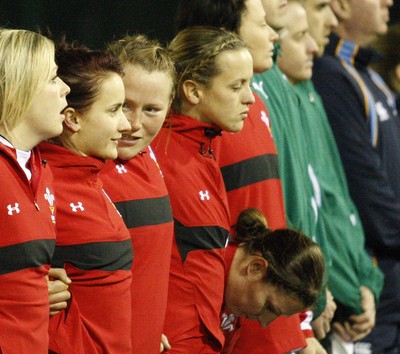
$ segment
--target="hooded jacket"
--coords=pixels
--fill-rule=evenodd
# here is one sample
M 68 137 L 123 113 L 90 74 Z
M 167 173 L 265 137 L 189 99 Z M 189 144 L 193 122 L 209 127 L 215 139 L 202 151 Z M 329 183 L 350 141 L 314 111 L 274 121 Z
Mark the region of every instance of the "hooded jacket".
M 152 144 L 163 174 L 170 197 L 175 225 L 173 242 L 165 332 L 172 346 L 176 342 L 193 337 L 206 337 L 213 338 L 215 351 L 220 351 L 224 342 L 224 337 L 220 328 L 219 317 L 223 301 L 224 285 L 224 261 L 225 247 L 229 233 L 229 213 L 224 183 L 222 176 L 214 156 L 212 144 L 215 137 L 221 132 L 211 125 L 186 116 L 174 115 L 171 122 L 167 121 Z
M 78 353 L 79 339 L 75 337 L 76 326 L 82 327 L 82 339 L 90 341 L 83 344 L 83 353 L 131 353 L 130 323 L 131 319 L 131 298 L 130 291 L 131 279 L 132 249 L 130 235 L 119 213 L 103 189 L 103 185 L 98 176 L 105 163 L 97 158 L 80 156 L 63 147 L 48 143 L 41 143 L 40 149 L 53 171 L 55 188 L 58 205 L 57 242 L 51 266 L 64 267 L 72 282 L 69 289 L 79 311 L 63 311 L 50 319 L 50 349 L 58 353 Z M 88 346 L 93 346 L 95 351 Z M 79 317 L 75 314 L 79 312 Z
M 251 207 L 259 209 L 265 216 L 271 229 L 282 228 L 286 226 L 283 194 L 278 165 L 278 157 L 271 131 L 271 121 L 267 109 L 258 95 L 254 94 L 256 101 L 250 108 L 247 120 L 245 120 L 243 130 L 233 134 L 225 133 L 217 143 L 215 149 L 217 157 L 226 185 L 231 217 L 231 225 L 235 225 L 237 217 L 242 210 Z M 280 317 L 263 329 L 258 322 L 240 318 L 237 334 L 226 332 L 227 341 L 224 353 L 250 354 L 261 353 L 277 354 L 291 351 L 305 346 L 304 336 L 301 330 L 299 314 L 289 317 Z
M 43 354 L 47 353 L 49 313 L 48 288 L 46 279 L 55 245 L 55 202 L 53 186 L 53 179 L 50 168 L 35 147 L 32 151 L 29 163 L 32 176 L 30 182 L 17 161 L 15 149 L 11 148 L 0 143 L 0 170 L 1 180 L 0 215 L 1 221 L 0 244 L 0 352 L 4 354 L 15 353 L 34 353 Z
M 173 232 L 173 224 L 172 213 L 168 193 L 154 154 L 149 146 L 129 161 L 116 160 L 107 162 L 100 175 L 107 193 L 116 206 L 129 230 L 134 251 L 134 260 L 132 268 L 132 284 L 131 289 L 132 311 L 132 331 L 131 336 L 133 353 L 155 353 L 159 350 L 165 317 Z

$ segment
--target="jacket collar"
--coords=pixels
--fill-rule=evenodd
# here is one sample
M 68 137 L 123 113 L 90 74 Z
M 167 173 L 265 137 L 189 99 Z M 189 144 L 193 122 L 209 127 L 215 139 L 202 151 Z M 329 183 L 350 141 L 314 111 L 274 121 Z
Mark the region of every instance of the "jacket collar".
M 329 43 L 325 49 L 325 54 L 337 56 L 349 64 L 355 66 L 368 67 L 371 63 L 380 59 L 380 54 L 375 50 L 369 47 L 363 47 L 351 41 L 341 38 L 334 34 L 331 34 Z
M 78 170 L 89 170 L 94 173 L 98 173 L 104 166 L 105 162 L 100 159 L 88 156 L 83 156 L 79 155 L 64 147 L 52 143 L 44 142 L 39 145 L 40 151 L 42 155 L 47 161 L 51 167 L 62 168 L 75 168 Z
M 184 136 L 192 142 L 192 146 L 199 150 L 200 154 L 206 157 L 214 157 L 213 152 L 211 146 L 212 140 L 217 136 L 222 135 L 222 130 L 209 123 L 205 123 L 198 121 L 198 120 L 188 116 L 176 114 L 173 114 L 170 120 L 166 120 L 163 126 L 164 128 L 171 129 L 172 131 Z

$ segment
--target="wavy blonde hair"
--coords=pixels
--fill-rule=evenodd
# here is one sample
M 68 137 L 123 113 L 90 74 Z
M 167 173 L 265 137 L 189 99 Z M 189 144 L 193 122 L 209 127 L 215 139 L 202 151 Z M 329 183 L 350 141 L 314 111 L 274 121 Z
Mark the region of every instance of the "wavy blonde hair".
M 54 61 L 54 45 L 51 40 L 37 33 L 25 30 L 4 29 L 0 29 L 0 129 L 7 131 L 11 130 L 22 121 L 31 107 L 33 101 L 37 94 L 41 91 L 51 78 L 52 65 Z

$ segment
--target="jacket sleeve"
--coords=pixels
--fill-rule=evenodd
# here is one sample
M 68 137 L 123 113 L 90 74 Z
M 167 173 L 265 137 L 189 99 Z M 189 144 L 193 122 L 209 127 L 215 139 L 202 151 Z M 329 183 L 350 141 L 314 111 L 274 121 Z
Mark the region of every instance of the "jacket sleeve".
M 362 94 L 358 92 L 351 78 L 338 70 L 331 69 L 332 67 L 317 65 L 313 79 L 316 88 L 322 98 L 341 156 L 349 185 L 350 193 L 359 211 L 366 234 L 367 245 L 376 250 L 388 252 L 395 254 L 400 254 L 400 201 L 396 199 L 395 194 L 391 186 L 383 163 L 378 152 L 371 144 L 368 124 L 366 120 Z
M 379 268 L 375 265 L 373 263 L 370 258 L 366 252 L 362 252 L 360 255 L 359 265 L 359 269 L 360 283 L 365 286 L 369 288 L 374 295 L 375 301 L 377 304 L 382 291 L 384 282 L 384 278 L 383 274 Z

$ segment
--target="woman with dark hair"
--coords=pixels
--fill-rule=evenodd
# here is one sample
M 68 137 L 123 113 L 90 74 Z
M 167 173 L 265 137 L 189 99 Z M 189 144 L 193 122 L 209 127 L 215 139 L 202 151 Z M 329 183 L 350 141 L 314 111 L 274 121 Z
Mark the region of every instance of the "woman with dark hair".
M 289 229 L 280 229 L 272 230 L 267 227 L 265 216 L 256 209 L 246 209 L 239 214 L 235 228 L 235 235 L 228 245 L 226 258 L 228 271 L 224 299 L 224 313 L 233 313 L 236 317 L 245 316 L 251 320 L 257 320 L 263 328 L 280 316 L 290 316 L 312 306 L 320 295 L 323 284 L 325 272 L 324 258 L 319 246 L 310 239 L 300 232 Z
M 226 134 L 214 144 L 214 151 L 223 176 L 227 192 L 230 214 L 230 225 L 234 224 L 240 212 L 247 207 L 257 208 L 266 216 L 269 226 L 273 229 L 286 227 L 286 219 L 283 193 L 276 146 L 272 131 L 272 126 L 270 113 L 260 97 L 253 92 L 256 103 L 250 107 L 249 114 L 242 131 L 236 134 Z M 178 28 L 186 28 L 203 25 L 219 27 L 236 32 L 247 44 L 252 55 L 254 73 L 261 73 L 272 68 L 273 43 L 279 37 L 266 22 L 266 14 L 260 0 L 190 0 L 181 0 L 178 12 Z M 263 330 L 256 322 L 244 320 L 240 329 L 241 335 L 235 353 L 255 353 L 265 351 L 271 354 L 280 354 L 307 346 L 305 337 L 312 335 L 311 327 L 305 322 L 301 327 L 301 321 L 311 318 L 303 314 L 287 318 L 281 317 Z M 306 235 L 313 235 L 311 226 Z M 301 191 L 304 195 L 309 189 Z M 292 197 L 297 199 L 298 195 Z
M 57 216 L 57 243 L 51 266 L 64 267 L 72 282 L 69 289 L 72 295 L 68 308 L 52 317 L 50 321 L 50 350 L 57 353 L 131 353 L 130 323 L 131 301 L 130 293 L 132 254 L 130 235 L 120 215 L 103 189 L 99 174 L 104 165 L 104 160 L 117 158 L 117 144 L 123 133 L 129 130 L 130 126 L 122 110 L 125 97 L 124 86 L 121 78 L 123 71 L 121 63 L 112 55 L 97 51 L 91 51 L 84 47 L 62 43 L 56 51 L 56 57 L 60 77 L 71 86 L 72 93 L 68 99 L 68 106 L 64 111 L 65 117 L 64 128 L 60 136 L 50 142 L 42 143 L 40 149 L 54 173 L 56 195 L 59 201 Z

